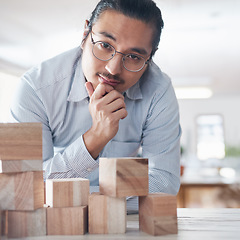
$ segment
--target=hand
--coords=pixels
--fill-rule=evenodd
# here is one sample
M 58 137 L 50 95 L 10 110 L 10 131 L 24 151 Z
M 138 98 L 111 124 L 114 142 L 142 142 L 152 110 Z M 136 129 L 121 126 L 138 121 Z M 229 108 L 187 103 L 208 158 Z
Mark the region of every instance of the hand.
M 96 158 L 105 145 L 115 136 L 118 131 L 119 127 L 119 123 L 120 119 L 124 119 L 127 115 L 127 113 L 123 95 L 117 91 L 111 86 L 106 84 L 101 83 L 96 87 L 95 92 L 91 82 L 87 82 L 85 85 L 88 92 L 90 98 L 89 109 L 90 113 L 92 117 L 92 126 L 83 136 L 84 141 L 87 148 L 92 157 Z

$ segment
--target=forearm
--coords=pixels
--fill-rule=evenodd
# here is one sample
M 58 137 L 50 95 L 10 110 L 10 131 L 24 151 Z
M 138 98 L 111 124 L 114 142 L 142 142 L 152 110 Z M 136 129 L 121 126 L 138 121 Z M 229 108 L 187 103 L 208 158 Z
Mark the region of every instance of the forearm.
M 72 178 L 76 177 L 87 178 L 89 174 L 91 174 L 94 170 L 98 168 L 98 160 L 94 160 L 87 150 L 83 141 L 82 135 L 80 137 L 67 147 L 66 147 L 62 153 L 58 153 L 53 157 L 49 159 L 45 159 L 43 164 L 43 168 L 45 172 L 45 178 Z
M 85 177 L 87 177 L 94 169 L 98 167 L 98 162 L 94 160 L 88 152 L 84 144 L 81 136 L 74 141 L 70 142 L 69 140 L 70 144 L 65 141 L 58 141 L 57 146 L 64 150 L 56 154 L 54 152 L 54 146 L 53 139 L 54 133 L 51 127 L 53 123 L 49 121 L 49 118 L 47 114 L 46 108 L 38 95 L 36 95 L 36 92 L 27 82 L 23 80 L 21 84 L 20 88 L 16 95 L 12 105 L 11 110 L 12 115 L 11 120 L 13 122 L 41 122 L 43 130 L 42 132 L 43 156 L 43 168 L 45 172 L 45 178 Z
M 150 170 L 149 177 L 149 192 L 151 193 L 158 192 L 162 192 L 175 195 L 178 193 L 180 185 L 180 182 L 179 177 L 176 176 L 169 172 L 163 170 L 157 169 L 153 169 L 155 170 Z

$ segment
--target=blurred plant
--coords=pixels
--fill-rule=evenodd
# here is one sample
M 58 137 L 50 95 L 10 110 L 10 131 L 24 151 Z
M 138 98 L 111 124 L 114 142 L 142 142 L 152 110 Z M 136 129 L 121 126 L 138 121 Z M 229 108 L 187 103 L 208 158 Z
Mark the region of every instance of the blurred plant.
M 225 157 L 240 157 L 240 147 L 236 146 L 225 146 Z
M 185 152 L 185 149 L 181 144 L 180 149 L 180 153 L 182 156 Z

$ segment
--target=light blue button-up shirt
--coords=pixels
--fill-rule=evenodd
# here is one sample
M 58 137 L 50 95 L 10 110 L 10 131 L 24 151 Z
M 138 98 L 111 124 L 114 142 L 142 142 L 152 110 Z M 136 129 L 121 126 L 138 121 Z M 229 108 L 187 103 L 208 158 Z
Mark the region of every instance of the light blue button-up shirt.
M 88 107 L 89 99 L 85 86 L 85 78 L 81 66 L 81 48 L 76 48 L 51 59 L 33 68 L 23 75 L 11 108 L 12 118 L 18 122 L 41 122 L 43 126 L 43 167 L 45 171 L 45 178 L 65 178 L 78 177 L 89 178 L 91 187 L 98 186 L 98 172 L 99 160 L 93 159 L 86 149 L 82 136 L 91 126 L 92 122 Z M 152 62 L 139 81 L 124 93 L 126 107 L 128 115 L 125 119 L 120 120 L 118 133 L 104 148 L 98 157 L 125 157 L 136 156 L 141 146 L 142 156 L 149 159 L 149 192 L 164 192 L 174 194 L 178 192 L 180 184 L 179 176 L 180 162 L 179 164 L 180 154 L 179 150 L 181 130 L 179 123 L 179 112 L 178 105 L 170 79 Z

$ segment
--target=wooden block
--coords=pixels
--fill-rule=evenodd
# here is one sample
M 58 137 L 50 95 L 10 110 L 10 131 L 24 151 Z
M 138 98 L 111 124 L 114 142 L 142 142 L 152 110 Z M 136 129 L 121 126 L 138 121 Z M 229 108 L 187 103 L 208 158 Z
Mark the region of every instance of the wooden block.
M 5 236 L 6 230 L 6 224 L 7 226 L 6 221 L 6 212 L 8 211 L 0 211 L 0 237 L 3 236 Z M 5 239 L 5 237 L 2 238 Z
M 10 160 L 4 161 L 6 160 L 0 160 L 0 173 L 11 173 L 18 172 L 35 171 L 42 171 L 42 160 Z
M 2 212 L 0 208 L 0 238 L 1 240 L 2 232 Z
M 44 188 L 43 175 L 43 171 L 38 171 L 36 172 L 10 173 L 9 174 L 1 173 L 0 176 L 0 207 L 3 210 L 34 210 L 43 207 L 44 201 Z
M 42 160 L 42 127 L 41 123 L 0 123 L 0 159 L 3 160 Z
M 2 235 L 3 237 L 5 234 L 5 223 L 6 223 L 5 219 L 6 211 L 2 211 L 0 208 L 0 240 Z
M 144 158 L 100 158 L 99 171 L 99 185 L 100 193 L 106 195 L 114 197 L 139 196 L 144 196 L 148 194 L 148 159 Z
M 6 234 L 4 234 L 10 238 L 18 238 L 36 236 L 42 236 L 46 235 L 46 208 L 41 208 L 34 211 L 7 211 L 7 215 L 6 219 L 7 223 L 6 226 Z
M 89 187 L 89 181 L 88 179 L 78 178 L 72 178 L 70 179 L 47 179 L 46 182 L 46 204 L 50 206 L 51 207 L 73 207 L 84 206 L 88 205 Z
M 126 198 L 118 198 L 110 197 L 105 195 L 101 195 L 98 193 L 94 193 L 89 196 L 89 223 L 89 234 L 118 234 L 126 232 Z
M 81 207 L 77 207 L 55 208 L 47 208 L 47 235 L 82 235 L 86 233 L 87 232 L 88 224 L 88 207 L 86 206 L 82 206 Z
M 155 236 L 171 234 L 178 234 L 177 217 L 177 200 L 176 196 L 171 195 L 162 193 L 154 193 L 147 196 L 143 196 L 139 197 L 139 224 L 140 230 Z

